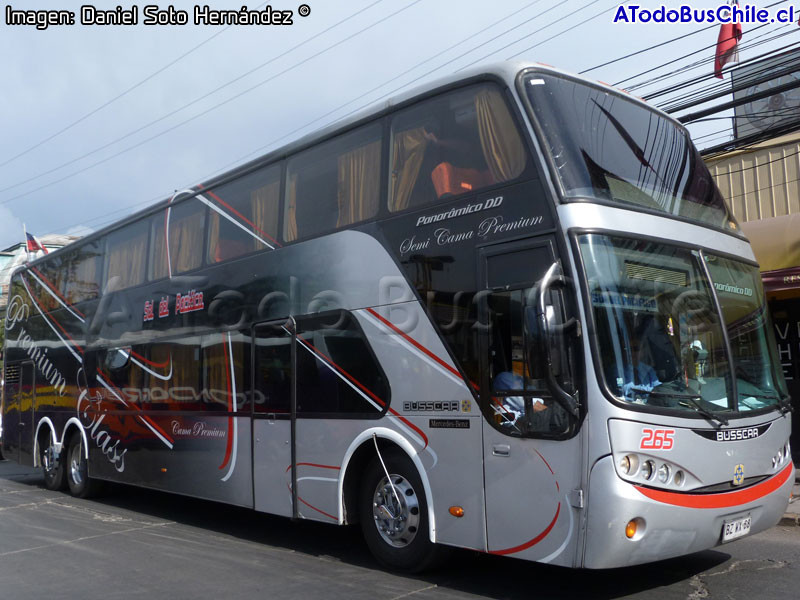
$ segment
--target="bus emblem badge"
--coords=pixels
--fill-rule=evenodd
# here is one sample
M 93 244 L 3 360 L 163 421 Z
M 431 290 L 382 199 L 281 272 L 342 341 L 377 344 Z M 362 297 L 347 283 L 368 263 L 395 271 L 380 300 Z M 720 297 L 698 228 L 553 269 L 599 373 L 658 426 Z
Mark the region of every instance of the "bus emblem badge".
M 461 403 L 461 410 L 466 413 L 471 412 L 471 401 L 468 399 L 464 399 Z
M 744 467 L 741 463 L 735 466 L 732 483 L 737 486 L 742 484 L 744 480 Z

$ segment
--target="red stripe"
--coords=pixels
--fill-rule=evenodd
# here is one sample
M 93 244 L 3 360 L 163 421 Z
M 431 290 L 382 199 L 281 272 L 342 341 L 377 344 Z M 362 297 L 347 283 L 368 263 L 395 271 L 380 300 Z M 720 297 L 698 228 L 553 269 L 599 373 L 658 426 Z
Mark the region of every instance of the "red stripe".
M 372 315 L 401 336 L 407 341 L 450 372 L 466 382 L 460 373 L 432 352 L 398 328 L 392 323 L 383 317 L 371 308 L 365 309 Z M 473 382 L 468 382 L 474 389 L 478 390 L 479 386 Z
M 225 334 L 222 334 L 226 377 L 226 383 L 228 395 L 228 411 L 232 413 L 233 407 L 233 400 L 229 367 L 229 357 Z M 232 453 L 233 439 L 231 433 L 233 429 L 233 417 L 229 415 L 228 420 L 227 441 L 225 454 L 223 462 L 218 468 L 222 469 L 229 463 Z
M 340 467 L 336 466 L 332 466 L 303 462 L 299 462 L 301 463 L 297 463 L 297 466 L 308 466 L 326 469 L 336 470 L 340 470 Z M 291 468 L 291 464 L 285 469 L 287 473 Z
M 789 463 L 782 471 L 773 477 L 763 482 L 745 489 L 729 492 L 700 494 L 680 493 L 634 486 L 641 494 L 653 500 L 667 504 L 691 508 L 713 509 L 734 507 L 742 505 L 758 500 L 779 489 L 792 475 L 795 469 L 793 464 Z
M 44 313 L 47 312 L 35 296 L 32 294 L 28 284 L 23 275 L 22 279 L 27 291 L 29 296 L 39 307 L 42 312 L 42 315 L 45 321 L 54 323 L 70 341 L 75 348 L 82 354 L 84 353 L 83 349 L 75 343 L 75 342 L 67 332 L 55 318 L 48 319 L 44 317 Z
M 280 243 L 267 233 L 263 231 L 252 222 L 210 190 L 207 190 L 206 193 L 238 217 L 264 236 L 268 238 L 279 247 L 282 245 Z M 197 185 L 200 190 L 204 189 L 202 185 Z
M 57 296 L 68 306 L 76 313 L 81 317 L 85 319 L 85 315 L 66 300 L 66 299 L 59 291 L 54 284 L 47 279 L 36 267 L 32 267 L 32 269 L 47 285 L 53 293 Z
M 338 522 L 338 518 L 323 511 L 315 507 L 304 500 L 298 496 L 297 498 L 299 501 L 313 510 L 333 520 Z M 287 483 L 287 488 L 291 491 L 291 485 Z
M 314 354 L 321 358 L 350 380 L 355 385 L 356 385 L 380 405 L 384 408 L 387 404 L 347 372 L 339 366 L 328 357 L 313 346 L 310 342 L 298 335 L 297 337 L 305 344 L 306 344 L 313 350 Z M 396 416 L 409 427 L 420 435 L 424 442 L 424 448 L 428 446 L 429 442 L 427 437 L 424 432 L 400 415 L 394 410 L 389 407 L 389 411 L 392 415 Z
M 127 403 L 123 398 L 123 394 L 117 387 L 110 383 L 110 377 L 98 367 L 97 372 L 104 378 L 105 382 L 117 395 L 120 400 L 126 408 L 133 409 L 141 413 L 142 409 L 134 403 Z M 151 426 L 163 436 L 167 440 L 171 443 L 175 441 L 160 427 L 150 418 L 146 415 L 138 414 L 137 417 Z
M 551 532 L 557 521 L 560 513 L 560 503 L 559 503 L 554 517 L 546 529 L 533 539 L 521 545 L 503 550 L 491 551 L 487 552 L 490 554 L 499 555 L 507 555 L 517 553 L 532 547 L 541 541 Z
M 133 356 L 142 362 L 151 366 L 158 368 L 165 368 L 169 365 L 171 361 L 171 357 L 162 363 L 156 363 L 152 361 L 147 359 L 143 356 L 137 353 L 131 349 L 129 352 L 131 356 Z
M 372 391 L 367 388 L 330 358 L 315 347 L 307 340 L 298 334 L 297 338 L 310 347 L 317 356 L 321 358 L 327 363 L 334 368 L 375 401 L 383 407 L 386 406 L 385 402 L 375 395 Z

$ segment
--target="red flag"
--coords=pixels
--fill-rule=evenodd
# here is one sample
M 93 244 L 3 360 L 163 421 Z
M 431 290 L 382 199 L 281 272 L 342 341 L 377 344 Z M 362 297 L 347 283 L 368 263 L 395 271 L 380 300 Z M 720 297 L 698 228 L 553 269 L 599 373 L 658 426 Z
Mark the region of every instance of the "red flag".
M 26 238 L 27 252 L 36 252 L 41 250 L 46 254 L 48 254 L 48 251 L 40 241 L 31 234 L 26 232 Z
M 738 62 L 738 43 L 741 39 L 742 35 L 742 28 L 741 23 L 728 23 L 721 25 L 717 45 L 715 59 L 714 73 L 717 78 L 723 78 L 722 69 L 726 63 Z M 730 3 L 738 8 L 738 0 L 734 0 Z

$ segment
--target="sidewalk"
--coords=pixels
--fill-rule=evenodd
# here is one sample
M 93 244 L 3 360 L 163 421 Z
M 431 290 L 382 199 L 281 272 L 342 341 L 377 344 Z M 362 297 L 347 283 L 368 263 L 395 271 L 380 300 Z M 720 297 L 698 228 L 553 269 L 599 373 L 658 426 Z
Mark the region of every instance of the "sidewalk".
M 800 526 L 800 468 L 797 468 L 795 475 L 795 483 L 792 492 L 792 497 L 784 515 L 778 525 L 784 526 L 788 525 L 793 526 Z

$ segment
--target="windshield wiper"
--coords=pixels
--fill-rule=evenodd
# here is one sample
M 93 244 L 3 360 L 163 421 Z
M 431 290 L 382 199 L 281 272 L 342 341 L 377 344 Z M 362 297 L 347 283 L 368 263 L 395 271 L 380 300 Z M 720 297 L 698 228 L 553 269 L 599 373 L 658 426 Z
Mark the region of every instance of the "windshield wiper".
M 715 421 L 719 423 L 719 426 L 729 424 L 728 420 L 724 417 L 706 409 L 697 401 L 699 394 L 689 394 L 678 392 L 667 392 L 654 390 L 649 393 L 652 395 L 681 398 L 687 400 L 695 408 L 696 412 L 711 421 Z
M 727 426 L 729 423 L 726 418 L 704 408 L 702 406 L 697 400 L 696 397 L 692 397 L 687 395 L 687 399 L 695 408 L 697 412 L 706 418 L 710 420 L 717 421 L 721 426 L 723 425 Z

